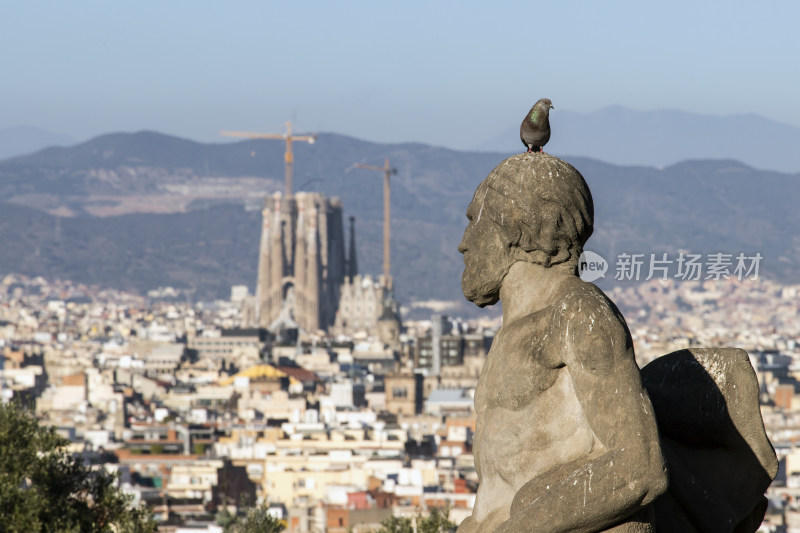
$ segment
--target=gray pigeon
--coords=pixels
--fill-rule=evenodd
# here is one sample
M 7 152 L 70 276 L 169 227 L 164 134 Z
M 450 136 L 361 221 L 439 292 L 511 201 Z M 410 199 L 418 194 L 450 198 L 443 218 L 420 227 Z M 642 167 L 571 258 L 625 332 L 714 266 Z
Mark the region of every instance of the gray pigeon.
M 522 121 L 520 128 L 520 138 L 528 153 L 535 152 L 543 152 L 543 146 L 549 141 L 551 132 L 549 121 L 549 110 L 554 108 L 549 98 L 542 98 L 536 102 Z

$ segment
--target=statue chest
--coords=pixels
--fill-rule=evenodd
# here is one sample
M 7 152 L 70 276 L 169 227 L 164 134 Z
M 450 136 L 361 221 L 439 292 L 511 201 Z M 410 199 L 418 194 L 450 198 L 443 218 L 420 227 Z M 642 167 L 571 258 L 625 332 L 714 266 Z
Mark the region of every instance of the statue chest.
M 495 340 L 482 370 L 475 397 L 475 404 L 479 415 L 483 409 L 497 406 L 511 410 L 518 410 L 528 406 L 542 396 L 548 396 L 546 392 L 553 386 L 561 372 L 565 372 L 558 344 L 550 327 L 550 322 L 542 317 L 536 317 L 521 328 L 499 334 Z

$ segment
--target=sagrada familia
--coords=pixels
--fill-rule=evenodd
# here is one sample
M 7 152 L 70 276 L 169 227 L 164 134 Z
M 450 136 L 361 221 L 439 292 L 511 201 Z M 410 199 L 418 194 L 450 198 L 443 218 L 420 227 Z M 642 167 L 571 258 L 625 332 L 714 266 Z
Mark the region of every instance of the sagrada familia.
M 354 217 L 350 218 L 350 246 L 346 255 L 342 201 L 337 198 L 326 198 L 322 193 L 300 192 L 287 197 L 278 192 L 266 198 L 262 212 L 263 217 L 253 323 L 274 332 L 296 328 L 300 331 L 313 334 L 323 331 L 335 334 L 351 335 L 360 331 L 377 336 L 385 342 L 393 342 L 399 334 L 400 322 L 391 280 L 383 276 L 376 280 L 358 274 L 355 243 Z

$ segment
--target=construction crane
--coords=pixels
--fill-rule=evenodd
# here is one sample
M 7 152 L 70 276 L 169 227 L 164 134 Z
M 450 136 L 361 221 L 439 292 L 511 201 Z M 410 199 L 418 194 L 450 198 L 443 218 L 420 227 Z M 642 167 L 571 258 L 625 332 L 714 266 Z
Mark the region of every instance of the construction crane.
M 292 143 L 295 141 L 305 141 L 312 145 L 315 142 L 317 135 L 292 135 L 292 125 L 290 121 L 286 123 L 286 134 L 278 134 L 234 131 L 220 131 L 221 135 L 225 136 L 255 139 L 277 139 L 285 141 L 285 195 L 287 198 L 292 196 L 293 190 L 293 147 Z
M 390 176 L 397 173 L 397 169 L 391 167 L 388 157 L 386 158 L 384 166 L 382 167 L 357 163 L 352 167 L 384 172 L 384 233 L 383 237 L 384 243 L 384 255 L 383 268 L 386 287 L 391 288 L 392 282 L 390 267 Z

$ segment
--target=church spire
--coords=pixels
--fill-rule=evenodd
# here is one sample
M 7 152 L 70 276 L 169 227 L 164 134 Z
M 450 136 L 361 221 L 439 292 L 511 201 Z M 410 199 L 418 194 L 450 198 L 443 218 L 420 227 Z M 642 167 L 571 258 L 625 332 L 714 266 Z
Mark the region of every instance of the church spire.
M 347 271 L 346 273 L 349 280 L 351 284 L 354 278 L 358 273 L 356 246 L 355 237 L 355 216 L 349 216 L 350 224 L 350 245 L 347 262 Z

